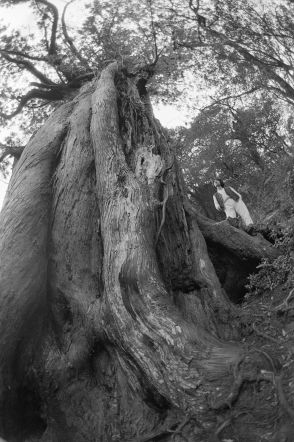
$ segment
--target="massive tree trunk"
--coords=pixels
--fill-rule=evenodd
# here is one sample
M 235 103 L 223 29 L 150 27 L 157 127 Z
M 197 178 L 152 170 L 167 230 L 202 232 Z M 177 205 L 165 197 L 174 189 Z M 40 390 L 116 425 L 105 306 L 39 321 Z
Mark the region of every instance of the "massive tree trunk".
M 238 341 L 237 310 L 229 301 L 212 264 L 201 229 L 215 242 L 212 231 L 188 209 L 180 169 L 160 126 L 153 118 L 144 79 L 131 79 L 114 63 L 105 69 L 98 80 L 84 87 L 73 101 L 61 106 L 27 145 L 14 171 L 1 215 L 0 236 L 1 273 L 0 277 L 0 358 L 1 380 L 0 388 L 1 412 L 0 435 L 11 441 L 57 442 L 156 440 L 159 435 L 169 440 L 181 427 L 190 441 L 209 430 L 202 422 L 215 422 L 211 410 L 230 403 L 234 368 L 246 360 L 247 367 L 255 362 Z M 253 251 L 248 241 L 248 255 Z M 264 244 L 265 253 L 272 249 Z

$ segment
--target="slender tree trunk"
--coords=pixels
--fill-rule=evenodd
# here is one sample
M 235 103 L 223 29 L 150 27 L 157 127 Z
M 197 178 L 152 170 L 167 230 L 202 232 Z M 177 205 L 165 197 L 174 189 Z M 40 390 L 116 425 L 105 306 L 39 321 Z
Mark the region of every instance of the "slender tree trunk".
M 0 434 L 12 441 L 111 441 L 150 440 L 160 434 L 167 435 L 189 416 L 202 421 L 211 408 L 206 401 L 206 396 L 218 391 L 213 406 L 227 400 L 233 378 L 233 367 L 241 362 L 245 349 L 231 339 L 239 334 L 234 319 L 237 313 L 228 300 L 209 257 L 206 244 L 194 215 L 186 210 L 181 171 L 159 125 L 153 117 L 144 83 L 135 83 L 114 63 L 103 71 L 98 81 L 84 87 L 73 101 L 60 107 L 26 147 L 14 171 L 5 205 L 1 214 L 0 249 L 1 262 L 0 321 L 1 417 Z M 195 435 L 204 428 L 193 422 L 185 430 Z

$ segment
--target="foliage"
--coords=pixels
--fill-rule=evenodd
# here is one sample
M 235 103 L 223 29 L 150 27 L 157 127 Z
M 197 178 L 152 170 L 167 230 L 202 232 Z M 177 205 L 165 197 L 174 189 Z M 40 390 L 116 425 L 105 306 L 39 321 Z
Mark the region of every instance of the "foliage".
M 58 11 L 53 4 L 46 0 L 39 0 L 31 4 L 39 31 L 25 38 L 18 32 L 13 34 L 3 27 L 2 32 L 1 56 L 10 68 L 15 65 L 22 70 L 27 70 L 41 81 L 56 83 L 59 77 L 65 84 L 80 75 L 101 69 L 112 59 L 120 60 L 127 65 L 144 65 L 159 62 L 157 67 L 163 89 L 167 79 L 178 79 L 183 71 L 189 71 L 196 78 L 201 76 L 206 82 L 205 87 L 214 87 L 223 94 L 246 89 L 250 84 L 250 90 L 266 89 L 280 94 L 285 98 L 292 99 L 292 50 L 293 30 L 291 26 L 293 11 L 291 4 L 263 10 L 257 2 L 241 1 L 199 1 L 195 5 L 193 1 L 165 0 L 156 1 L 152 0 L 123 2 L 104 0 L 88 4 L 81 14 L 82 18 L 76 25 L 68 27 L 66 23 L 66 15 L 73 7 L 70 2 L 65 6 L 61 19 Z M 30 4 L 27 0 L 22 2 L 7 0 L 2 4 L 13 5 L 20 3 Z M 169 86 L 164 93 L 174 93 Z M 200 16 L 205 20 L 204 24 L 198 21 Z
M 85 6 L 79 5 L 80 19 L 75 18 L 73 24 L 68 25 L 66 19 L 74 8 L 71 1 L 65 5 L 61 18 L 57 8 L 47 0 L 39 0 L 35 2 L 7 0 L 1 3 L 11 7 L 20 3 L 30 6 L 36 18 L 36 26 L 32 35 L 24 36 L 18 31 L 12 33 L 8 28 L 2 28 L 0 49 L 2 69 L 25 71 L 43 83 L 43 98 L 38 84 L 39 94 L 34 93 L 32 98 L 39 99 L 52 99 L 62 99 L 66 91 L 62 85 L 78 87 L 82 81 L 78 77 L 88 78 L 115 58 L 129 67 L 156 65 L 156 72 L 159 77 L 151 89 L 155 94 L 162 93 L 173 98 L 182 74 L 187 71 L 192 75 L 191 84 L 196 80 L 206 88 L 214 87 L 214 97 L 226 94 L 231 95 L 242 90 L 254 92 L 260 89 L 265 89 L 292 101 L 292 56 L 293 30 L 291 26 L 293 11 L 291 4 L 283 4 L 276 8 L 262 9 L 258 3 L 247 1 L 213 1 L 205 0 L 196 2 L 175 0 L 114 2 L 108 0 L 94 1 Z M 11 109 L 2 103 L 6 115 Z M 58 88 L 59 98 L 51 93 Z M 14 99 L 18 96 L 11 92 L 9 98 Z M 205 20 L 201 23 L 199 17 Z
M 285 235 L 279 238 L 278 238 L 273 231 L 273 238 L 276 237 L 276 245 L 283 253 L 275 259 L 271 260 L 267 258 L 262 260 L 262 262 L 257 266 L 258 272 L 250 275 L 248 279 L 248 283 L 246 287 L 248 290 L 246 297 L 247 299 L 253 296 L 260 295 L 267 291 L 271 291 L 282 284 L 287 283 L 288 288 L 293 288 L 294 286 L 293 259 L 294 261 L 293 246 L 294 245 L 293 238 L 293 231 L 292 230 L 285 231 Z
M 0 65 L 3 87 L 0 96 L 1 125 L 9 135 L 9 146 L 18 145 L 19 141 L 14 136 L 10 118 L 22 111 L 22 117 L 18 116 L 21 138 L 27 140 L 59 102 L 73 95 L 83 83 L 99 73 L 111 60 L 117 60 L 129 69 L 130 75 L 135 76 L 144 68 L 149 81 L 148 89 L 153 100 L 177 102 L 187 88 L 197 85 L 194 106 L 199 104 L 198 92 L 214 103 L 198 114 L 190 129 L 179 129 L 176 140 L 190 190 L 210 180 L 215 173 L 219 173 L 248 196 L 249 200 L 257 200 L 254 189 L 263 189 L 269 175 L 278 176 L 278 169 L 292 158 L 293 126 L 289 115 L 294 98 L 293 28 L 294 6 L 286 1 L 266 8 L 259 2 L 232 0 L 227 1 L 151 0 L 125 2 L 102 0 L 79 6 L 82 12 L 78 20 L 72 13 L 76 7 L 72 2 L 66 3 L 62 15 L 51 2 L 44 0 L 34 2 L 6 0 L 3 4 L 11 8 L 20 3 L 29 6 L 36 19 L 36 24 L 31 35 L 24 35 L 18 30 L 12 32 L 6 27 L 1 28 Z M 285 112 L 280 99 L 287 101 L 286 117 L 282 123 Z M 265 194 L 259 192 L 258 197 L 262 204 Z M 207 97 L 213 90 L 213 99 Z M 3 144 L 7 146 L 7 140 L 2 139 Z
M 282 255 L 270 263 L 268 259 L 263 259 L 262 263 L 258 266 L 259 270 L 258 273 L 251 274 L 249 277 L 249 282 L 246 287 L 249 291 L 250 295 L 260 295 L 268 290 L 272 291 L 273 289 L 286 282 L 288 276 L 290 272 L 293 265 L 292 259 L 290 259 L 289 255 Z
M 186 183 L 191 195 L 204 184 L 211 182 L 216 175 L 221 176 L 226 182 L 239 190 L 242 194 L 251 211 L 256 222 L 261 223 L 286 222 L 290 222 L 294 214 L 293 183 L 293 151 L 290 127 L 292 123 L 289 114 L 282 109 L 267 95 L 263 94 L 256 100 L 247 100 L 246 106 L 239 101 L 208 107 L 198 114 L 189 129 L 182 129 L 173 134 L 178 142 L 178 152 L 185 173 Z
M 179 20 L 180 28 L 177 39 L 177 43 L 180 48 L 199 54 L 204 53 L 214 61 L 210 64 L 210 70 L 207 76 L 208 80 L 213 79 L 213 84 L 218 84 L 219 96 L 239 94 L 240 91 L 253 92 L 257 90 L 267 90 L 279 95 L 292 103 L 294 98 L 293 79 L 293 54 L 292 50 L 294 34 L 293 29 L 293 22 L 294 6 L 288 2 L 280 2 L 280 4 L 267 5 L 257 2 L 238 0 L 220 0 L 215 2 L 198 2 L 199 8 L 193 7 L 193 2 L 189 2 L 189 8 L 185 2 L 174 2 L 175 5 L 173 9 L 175 21 Z M 198 11 L 207 15 L 207 26 L 199 32 L 190 32 L 197 27 Z M 189 25 L 184 28 L 183 24 L 184 16 Z
M 54 108 L 58 102 L 65 100 L 76 92 L 83 83 L 98 75 L 104 67 L 115 59 L 129 70 L 130 74 L 134 76 L 144 68 L 150 79 L 154 74 L 154 68 L 156 64 L 156 76 L 150 81 L 149 90 L 158 97 L 159 85 L 163 83 L 162 95 L 166 95 L 176 76 L 176 58 L 172 58 L 171 31 L 164 6 L 166 2 L 149 0 L 124 2 L 104 0 L 78 5 L 79 14 L 73 14 L 76 8 L 71 1 L 65 4 L 62 14 L 49 0 L 38 0 L 34 2 L 7 0 L 1 4 L 10 7 L 13 14 L 13 8 L 20 4 L 30 9 L 35 18 L 30 36 L 18 30 L 12 30 L 7 25 L 0 28 L 0 62 L 1 80 L 3 87 L 0 96 L 0 124 L 10 136 L 12 146 L 18 142 L 12 135 L 14 128 L 10 121 L 21 112 L 19 133 L 26 141 Z M 174 84 L 172 95 L 176 96 L 176 88 Z M 3 144 L 8 144 L 2 139 Z

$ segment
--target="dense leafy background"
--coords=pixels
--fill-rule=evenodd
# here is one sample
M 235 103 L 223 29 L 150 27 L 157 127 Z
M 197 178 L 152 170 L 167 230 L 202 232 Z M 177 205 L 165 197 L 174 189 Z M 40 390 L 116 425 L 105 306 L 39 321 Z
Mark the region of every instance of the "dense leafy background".
M 149 90 L 153 103 L 165 103 L 177 105 L 185 112 L 189 111 L 189 124 L 169 132 L 183 166 L 190 194 L 209 183 L 215 174 L 220 174 L 243 193 L 257 221 L 290 223 L 293 215 L 293 162 L 294 46 L 294 4 L 289 0 L 266 2 L 243 0 L 151 0 L 122 2 L 105 0 L 89 2 L 50 2 L 46 0 L 26 1 L 6 0 L 1 3 L 12 13 L 21 6 L 30 10 L 34 19 L 30 33 L 15 29 L 3 23 L 1 28 L 0 59 L 1 81 L 0 105 L 2 133 L 1 170 L 5 173 L 10 158 L 14 156 L 18 146 L 22 147 L 54 108 L 77 91 L 79 86 L 96 75 L 112 60 L 118 60 L 134 75 L 143 69 L 149 76 Z

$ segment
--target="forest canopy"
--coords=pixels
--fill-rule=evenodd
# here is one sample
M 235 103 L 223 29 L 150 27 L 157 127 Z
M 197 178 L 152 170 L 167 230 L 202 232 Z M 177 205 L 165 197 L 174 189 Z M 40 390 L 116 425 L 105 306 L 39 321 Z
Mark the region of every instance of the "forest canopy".
M 35 20 L 29 35 L 4 23 L 1 30 L 1 80 L 3 84 L 0 103 L 2 131 L 2 164 L 6 157 L 17 155 L 29 137 L 60 102 L 75 93 L 80 86 L 98 73 L 112 60 L 117 60 L 124 65 L 135 75 L 141 69 L 147 69 L 148 89 L 152 102 L 175 104 L 190 111 L 190 120 L 210 118 L 210 112 L 222 119 L 222 139 L 211 137 L 209 142 L 215 149 L 204 147 L 192 126 L 185 137 L 186 155 L 190 156 L 191 147 L 201 157 L 199 165 L 205 183 L 216 171 L 231 179 L 254 174 L 255 168 L 264 170 L 266 162 L 275 161 L 275 153 L 285 158 L 292 155 L 291 146 L 292 139 L 293 63 L 292 49 L 293 41 L 293 7 L 290 1 L 265 2 L 177 1 L 112 2 L 104 1 L 89 3 L 72 2 L 56 4 L 45 1 L 36 2 L 11 0 L 2 2 L 2 9 L 17 11 L 27 10 Z M 263 117 L 255 119 L 255 129 L 245 115 L 262 114 L 272 112 L 264 128 Z M 247 149 L 250 170 L 244 170 L 237 164 L 244 163 L 242 157 Z M 237 146 L 247 146 L 240 157 Z M 267 138 L 274 143 L 274 147 L 265 146 Z M 201 126 L 194 120 L 199 132 Z M 230 155 L 230 161 L 225 160 L 226 155 Z M 212 161 L 211 155 L 216 157 L 216 162 Z

